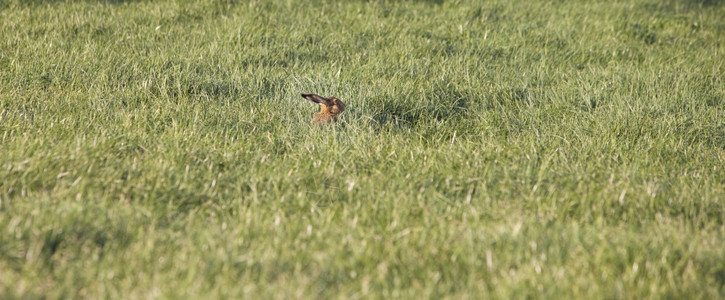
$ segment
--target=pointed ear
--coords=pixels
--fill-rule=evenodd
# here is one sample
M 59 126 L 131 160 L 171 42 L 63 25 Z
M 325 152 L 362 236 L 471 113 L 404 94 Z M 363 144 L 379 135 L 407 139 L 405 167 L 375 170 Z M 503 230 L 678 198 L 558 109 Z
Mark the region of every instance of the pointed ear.
M 331 100 L 312 93 L 302 93 L 301 96 L 309 101 L 313 102 L 314 103 L 323 104 L 328 106 L 332 106 L 333 104 Z

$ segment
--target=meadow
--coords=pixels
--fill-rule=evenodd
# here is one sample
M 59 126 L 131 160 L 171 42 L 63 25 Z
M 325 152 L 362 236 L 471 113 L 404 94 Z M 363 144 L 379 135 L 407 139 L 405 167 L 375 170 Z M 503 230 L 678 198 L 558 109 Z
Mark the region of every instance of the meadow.
M 725 2 L 716 0 L 440 1 L 30 1 L 0 0 L 0 298 L 196 299 L 385 298 L 531 298 L 554 299 L 725 298 Z M 299 96 L 305 92 L 338 97 L 348 105 L 338 125 L 318 128 L 308 123 L 318 108 Z

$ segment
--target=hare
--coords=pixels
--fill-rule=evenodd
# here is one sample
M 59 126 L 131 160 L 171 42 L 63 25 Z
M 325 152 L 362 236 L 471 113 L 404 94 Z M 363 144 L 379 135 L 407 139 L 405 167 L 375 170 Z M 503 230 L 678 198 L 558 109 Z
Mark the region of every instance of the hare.
M 321 108 L 319 112 L 314 115 L 312 122 L 313 125 L 322 125 L 330 123 L 336 123 L 338 115 L 342 114 L 346 107 L 344 103 L 337 98 L 333 97 L 326 98 L 315 94 L 309 93 L 302 93 L 301 96 L 309 101 L 319 104 Z

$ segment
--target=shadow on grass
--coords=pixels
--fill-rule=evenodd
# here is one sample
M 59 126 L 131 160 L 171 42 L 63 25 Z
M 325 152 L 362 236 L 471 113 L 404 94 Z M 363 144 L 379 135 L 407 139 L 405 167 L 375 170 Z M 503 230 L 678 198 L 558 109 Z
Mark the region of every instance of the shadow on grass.
M 725 0 L 673 0 L 669 1 L 662 1 L 647 3 L 637 4 L 647 11 L 656 11 L 670 13 L 675 13 L 685 11 L 696 11 L 704 9 L 709 9 L 716 8 L 725 4 Z
M 60 229 L 54 229 L 45 233 L 43 237 L 43 244 L 41 252 L 48 261 L 60 250 L 64 248 L 82 248 L 89 245 L 102 249 L 112 242 L 117 247 L 123 247 L 129 244 L 132 238 L 126 227 L 114 225 L 110 222 L 105 222 L 101 223 L 77 218 L 72 222 L 62 224 Z
M 706 7 L 715 6 L 719 6 L 723 4 L 725 4 L 725 0 L 686 0 L 682 2 L 684 2 L 697 5 L 701 5 Z
M 371 113 L 373 122 L 381 127 L 392 126 L 405 126 L 416 127 L 432 121 L 444 121 L 462 116 L 465 111 L 469 109 L 470 99 L 464 92 L 458 90 L 439 87 L 432 92 L 422 96 L 423 102 L 412 98 L 408 101 L 400 101 L 390 100 L 383 102 L 379 109 Z

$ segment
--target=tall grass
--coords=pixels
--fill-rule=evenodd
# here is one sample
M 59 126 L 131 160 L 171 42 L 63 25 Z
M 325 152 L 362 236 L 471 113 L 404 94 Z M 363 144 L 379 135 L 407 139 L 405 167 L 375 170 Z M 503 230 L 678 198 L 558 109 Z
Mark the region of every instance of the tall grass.
M 0 298 L 442 298 L 722 298 L 725 294 L 725 4 L 721 1 L 303 1 L 4 1 L 0 1 L 0 294 Z M 339 125 L 317 129 L 308 123 L 316 108 L 299 96 L 300 91 L 337 96 L 349 105 Z

